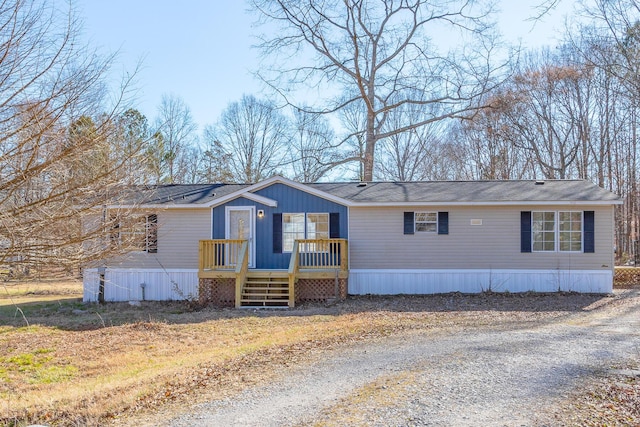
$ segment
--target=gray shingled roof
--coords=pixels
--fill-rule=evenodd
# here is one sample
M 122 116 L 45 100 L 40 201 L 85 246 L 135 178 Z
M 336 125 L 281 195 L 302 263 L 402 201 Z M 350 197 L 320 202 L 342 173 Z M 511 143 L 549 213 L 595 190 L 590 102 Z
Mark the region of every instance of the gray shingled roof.
M 372 182 L 365 185 L 356 183 L 325 183 L 309 184 L 311 187 L 357 203 L 459 203 L 508 202 L 565 201 L 569 202 L 608 201 L 618 201 L 619 197 L 612 193 L 597 186 L 587 180 L 549 180 L 545 181 L 525 180 L 510 181 L 502 180 L 492 181 L 442 181 L 420 182 Z
M 119 195 L 119 204 L 130 205 L 154 205 L 171 204 L 175 205 L 204 204 L 208 203 L 216 199 L 249 186 L 249 184 L 167 184 L 169 185 L 137 186 L 131 188 Z
M 519 202 L 618 202 L 620 197 L 585 180 L 546 180 L 541 184 L 531 180 L 505 181 L 495 181 L 441 181 L 419 182 L 372 182 L 364 184 L 355 182 L 325 183 L 304 184 L 312 188 L 358 204 L 429 203 L 496 203 Z M 118 205 L 203 205 L 247 187 L 251 184 L 171 184 L 173 185 L 138 186 L 122 192 L 118 198 Z

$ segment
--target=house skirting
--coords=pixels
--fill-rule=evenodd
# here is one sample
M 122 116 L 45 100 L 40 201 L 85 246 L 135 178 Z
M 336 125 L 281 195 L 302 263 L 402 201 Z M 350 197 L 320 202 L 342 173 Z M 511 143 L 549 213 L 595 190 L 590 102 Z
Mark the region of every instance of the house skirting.
M 458 270 L 414 269 L 401 270 L 383 269 L 350 269 L 349 274 L 349 294 L 354 295 L 376 294 L 381 295 L 414 294 L 431 294 L 455 292 L 470 293 L 478 293 L 486 291 L 501 292 L 552 292 L 611 293 L 613 282 L 613 270 L 503 270 L 481 269 Z
M 554 292 L 561 291 L 589 293 L 612 293 L 613 271 L 609 270 L 493 270 L 489 269 L 457 270 L 408 270 L 354 269 L 349 271 L 348 288 L 347 292 L 347 279 L 339 279 L 337 289 L 334 279 L 300 279 L 296 285 L 296 302 L 311 301 L 322 301 L 332 298 L 341 298 L 347 294 L 358 295 L 432 294 L 453 292 L 478 293 L 485 291 L 504 292 Z M 198 279 L 198 269 L 136 269 L 106 268 L 104 274 L 104 301 L 110 302 L 147 300 L 154 301 L 197 299 L 219 305 L 234 305 L 234 279 Z M 99 301 L 100 277 L 98 268 L 83 270 L 84 302 L 95 302 Z
M 343 299 L 347 297 L 348 279 L 346 278 L 327 279 L 321 278 L 310 278 L 306 279 L 299 279 L 295 286 L 295 291 L 296 303 L 301 302 L 325 302 L 332 299 Z
M 104 302 L 140 301 L 144 300 L 155 301 L 196 299 L 198 295 L 198 269 L 140 269 L 106 268 L 104 272 Z M 95 302 L 99 301 L 100 283 L 100 274 L 97 268 L 83 270 L 83 302 Z
M 211 304 L 220 307 L 235 307 L 235 278 L 199 278 L 199 302 L 204 305 Z

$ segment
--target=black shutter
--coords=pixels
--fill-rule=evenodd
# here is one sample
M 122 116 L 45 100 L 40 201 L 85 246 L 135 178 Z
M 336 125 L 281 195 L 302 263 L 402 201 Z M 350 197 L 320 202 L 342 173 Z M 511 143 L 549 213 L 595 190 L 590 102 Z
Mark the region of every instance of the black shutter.
M 532 241 L 531 218 L 531 211 L 521 211 L 521 253 L 528 253 L 532 252 L 532 246 L 531 241 Z
M 410 234 L 414 234 L 414 212 L 404 212 L 404 233 L 405 235 Z
M 334 238 L 340 238 L 340 228 L 339 213 L 330 213 L 329 216 L 329 237 L 333 239 Z
M 448 218 L 448 212 L 438 212 L 438 234 L 448 234 L 449 225 Z
M 152 214 L 147 216 L 147 250 L 148 253 L 157 253 L 158 251 L 157 242 L 158 244 L 157 221 L 157 214 Z
M 120 226 L 119 219 L 116 217 L 111 217 L 109 221 L 113 224 L 111 228 L 110 235 L 110 243 L 112 248 L 117 248 L 120 244 Z
M 272 226 L 273 232 L 273 253 L 282 253 L 282 213 L 273 213 L 273 222 Z
M 584 211 L 583 215 L 584 221 L 584 253 L 595 253 L 594 219 L 594 211 Z

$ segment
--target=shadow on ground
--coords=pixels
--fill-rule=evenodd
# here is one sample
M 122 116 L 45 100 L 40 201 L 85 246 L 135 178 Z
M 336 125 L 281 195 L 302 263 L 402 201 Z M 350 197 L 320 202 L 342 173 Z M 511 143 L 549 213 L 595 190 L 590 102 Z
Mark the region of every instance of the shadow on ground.
M 86 304 L 75 298 L 0 306 L 0 325 L 19 327 L 30 325 L 38 325 L 69 330 L 89 330 L 140 322 L 160 322 L 168 324 L 183 324 L 204 322 L 213 320 L 245 317 L 300 316 L 335 316 L 352 314 L 381 312 L 428 313 L 461 312 L 507 312 L 536 313 L 553 312 L 569 314 L 594 310 L 638 294 L 640 287 L 618 290 L 612 295 L 567 293 L 495 293 L 469 294 L 454 293 L 424 296 L 403 295 L 393 296 L 352 296 L 342 301 L 337 301 L 330 304 L 304 303 L 292 309 L 274 309 L 198 307 L 186 302 L 141 302 L 134 306 L 127 303 Z

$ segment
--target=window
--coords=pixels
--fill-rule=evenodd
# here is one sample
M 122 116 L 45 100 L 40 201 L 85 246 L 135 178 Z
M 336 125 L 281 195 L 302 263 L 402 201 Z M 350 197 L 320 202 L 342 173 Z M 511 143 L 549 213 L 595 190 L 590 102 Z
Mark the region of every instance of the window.
M 439 235 L 449 235 L 449 214 L 447 211 L 431 212 L 421 212 L 405 211 L 403 214 L 403 233 L 406 235 L 413 235 L 417 232 L 426 232 L 437 233 Z
M 555 251 L 555 212 L 533 212 L 532 219 L 533 245 L 533 251 Z
M 307 232 L 306 237 L 308 239 L 329 239 L 329 215 L 326 213 L 310 213 L 307 214 L 306 229 Z
M 283 221 L 282 233 L 283 235 L 283 251 L 290 252 L 293 250 L 293 244 L 296 239 L 305 239 L 305 214 L 301 213 L 290 214 L 284 213 L 282 217 Z
M 283 245 L 282 248 L 283 252 L 292 252 L 295 239 L 329 239 L 329 213 L 309 213 L 305 215 L 304 213 L 282 213 L 282 241 Z
M 415 218 L 414 216 L 415 226 L 415 232 L 437 232 L 437 221 L 438 217 L 437 212 L 415 212 Z
M 532 235 L 533 251 L 540 252 L 552 252 L 558 250 L 564 252 L 582 252 L 583 232 L 583 216 L 581 211 L 562 211 L 560 212 L 532 212 Z
M 132 215 L 121 218 L 114 226 L 111 238 L 113 244 L 123 249 L 130 251 L 142 251 L 152 253 L 157 253 L 157 215 L 154 214 L 150 215 Z
M 582 250 L 582 212 L 559 212 L 559 247 L 560 251 L 570 251 L 577 252 Z

